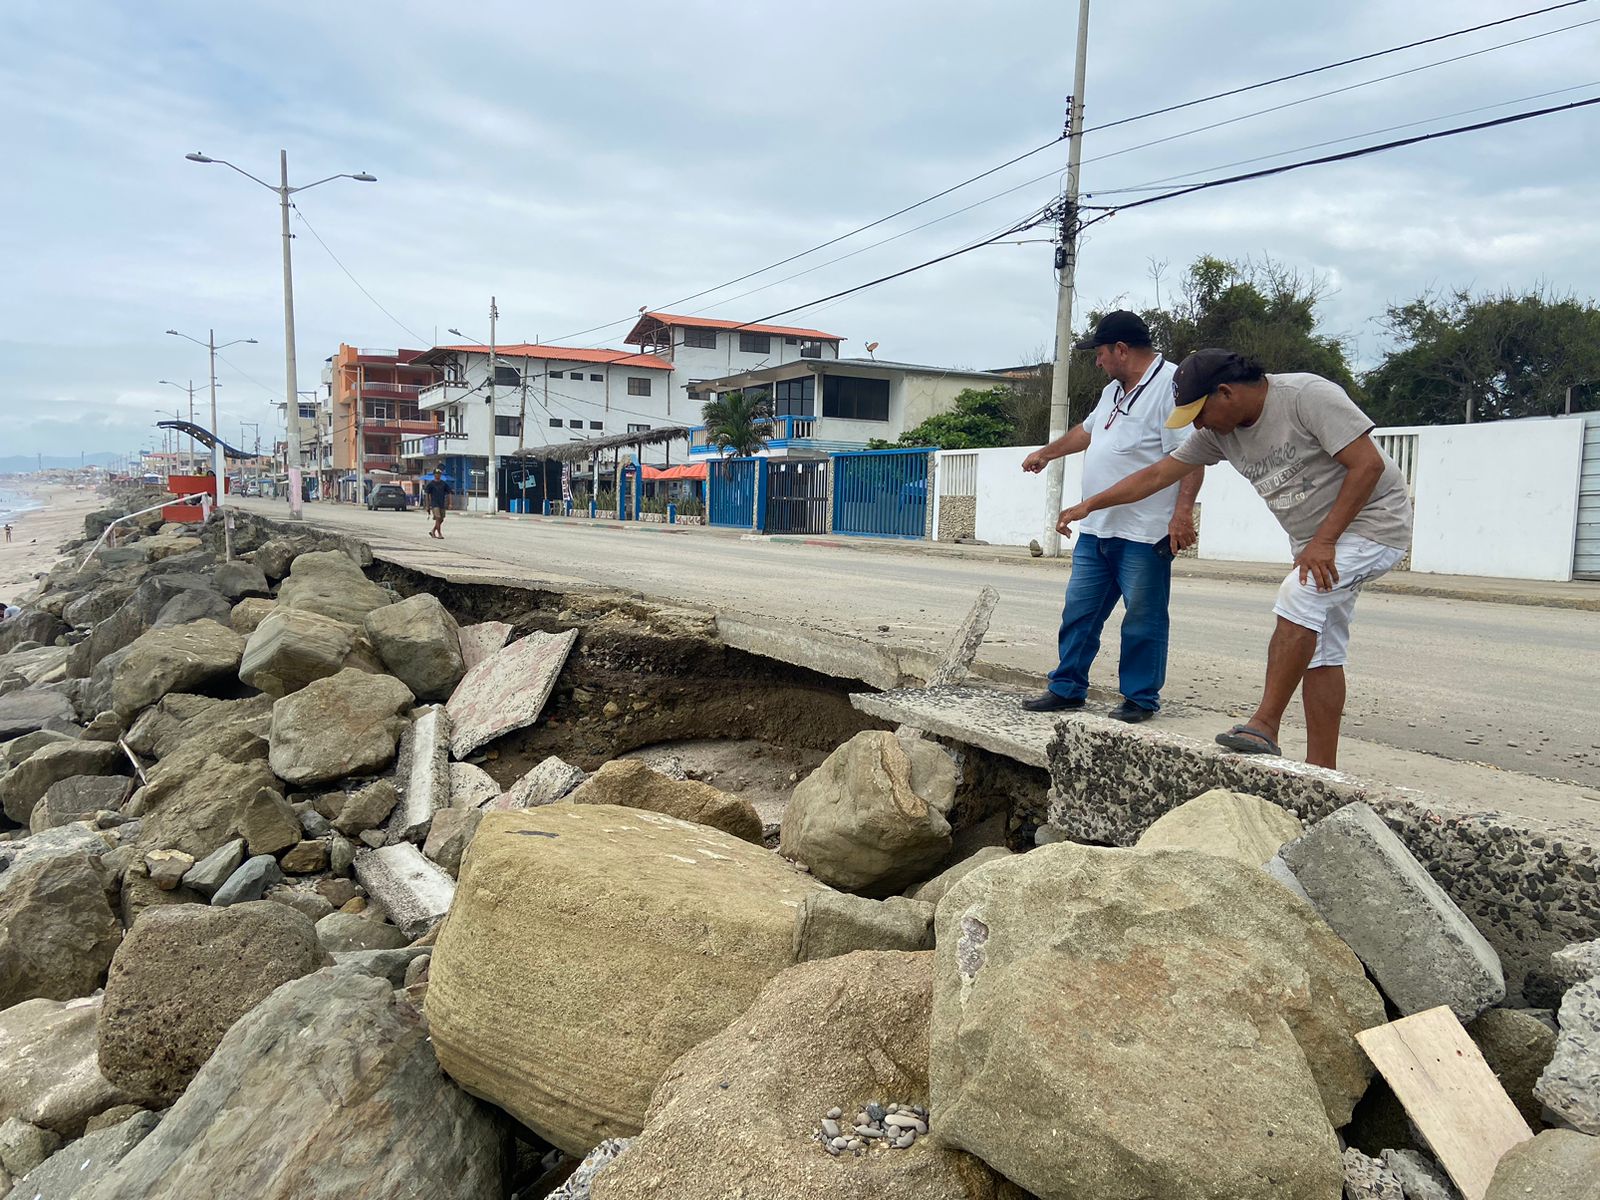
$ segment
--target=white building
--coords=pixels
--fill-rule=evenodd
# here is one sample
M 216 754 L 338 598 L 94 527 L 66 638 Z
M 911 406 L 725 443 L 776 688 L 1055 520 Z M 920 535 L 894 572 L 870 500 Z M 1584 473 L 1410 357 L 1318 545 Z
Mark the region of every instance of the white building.
M 841 337 L 818 330 L 756 323 L 752 324 L 646 311 L 623 341 L 640 347 L 644 354 L 671 365 L 669 413 L 686 425 L 699 424 L 701 404 L 709 395 L 700 384 L 736 374 L 808 360 L 837 360 Z
M 477 345 L 436 346 L 413 362 L 441 367 L 445 380 L 419 393 L 418 404 L 423 411 L 443 411 L 443 429 L 438 435 L 407 438 L 401 442 L 401 455 L 425 472 L 441 468 L 470 510 L 488 511 L 490 495 L 488 469 L 493 426 L 493 452 L 499 461 L 495 487 L 496 507 L 503 511 L 519 493 L 524 471 L 517 456 L 545 446 L 695 423 L 699 412 L 690 413 L 682 396 L 675 399 L 669 386 L 673 366 L 659 357 L 609 350 L 527 344 L 496 346 L 496 366 L 491 407 L 488 347 Z M 688 445 L 680 441 L 662 452 L 684 458 Z

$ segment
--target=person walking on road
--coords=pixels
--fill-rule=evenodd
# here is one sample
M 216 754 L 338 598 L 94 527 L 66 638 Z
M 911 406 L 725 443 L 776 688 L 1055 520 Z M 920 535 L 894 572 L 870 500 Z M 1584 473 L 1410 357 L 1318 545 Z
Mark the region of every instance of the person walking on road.
M 437 468 L 432 477 L 423 484 L 423 489 L 433 521 L 433 526 L 429 533 L 430 537 L 442 539 L 442 524 L 446 514 L 448 498 L 452 490 Z
M 1171 455 L 1061 512 L 1057 527 L 1063 534 L 1094 512 L 1139 500 L 1225 459 L 1250 481 L 1289 536 L 1295 564 L 1278 590 L 1263 696 L 1253 717 L 1216 736 L 1216 742 L 1236 752 L 1278 754 L 1281 719 L 1297 688 L 1301 689 L 1306 721 L 1308 764 L 1336 768 L 1340 723 L 1346 699 L 1345 664 L 1354 605 L 1362 585 L 1388 572 L 1404 557 L 1411 540 L 1412 513 L 1404 475 L 1370 438 L 1374 424 L 1336 383 L 1310 373 L 1267 374 L 1258 363 L 1224 349 L 1204 349 L 1188 356 L 1176 371 L 1168 426 L 1181 429 L 1193 423 L 1194 431 Z
M 1204 474 L 1196 471 L 1181 482 L 1133 502 L 1103 510 L 1080 525 L 1058 638 L 1059 661 L 1043 694 L 1023 702 L 1023 708 L 1043 713 L 1084 707 L 1090 668 L 1099 650 L 1102 627 L 1120 598 L 1124 605 L 1118 684 L 1124 700 L 1108 715 L 1133 724 L 1147 720 L 1158 712 L 1167 663 L 1172 556 L 1194 542 L 1193 506 Z M 1106 314 L 1090 337 L 1074 348 L 1095 350 L 1095 364 L 1111 378 L 1086 421 L 1024 459 L 1022 469 L 1036 474 L 1055 458 L 1083 452 L 1083 493 L 1099 493 L 1131 472 L 1158 462 L 1183 441 L 1183 435 L 1165 427 L 1175 366 L 1153 348 L 1146 322 L 1129 310 Z

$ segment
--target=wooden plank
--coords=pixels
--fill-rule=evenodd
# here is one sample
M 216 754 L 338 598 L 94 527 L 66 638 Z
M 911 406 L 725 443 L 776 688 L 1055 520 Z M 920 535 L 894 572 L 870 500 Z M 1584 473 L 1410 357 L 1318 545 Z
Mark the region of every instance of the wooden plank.
M 1442 1006 L 1358 1033 L 1357 1040 L 1404 1106 L 1411 1119 L 1466 1200 L 1482 1200 L 1501 1155 L 1533 1134 L 1451 1009 Z

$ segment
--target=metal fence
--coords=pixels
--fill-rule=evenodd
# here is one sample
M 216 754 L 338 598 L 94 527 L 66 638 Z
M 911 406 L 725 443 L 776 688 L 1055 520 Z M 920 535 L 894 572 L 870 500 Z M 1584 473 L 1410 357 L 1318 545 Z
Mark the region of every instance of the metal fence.
M 1415 478 L 1418 438 L 1417 434 L 1392 434 L 1374 433 L 1373 438 L 1378 447 L 1401 469 L 1410 496 L 1415 497 Z
M 833 532 L 840 534 L 887 537 L 918 538 L 925 536 L 928 504 L 929 451 L 921 449 L 846 452 L 834 454 Z
M 755 458 L 716 459 L 708 464 L 707 497 L 707 523 L 714 526 L 749 528 L 755 526 L 757 477 L 762 461 Z

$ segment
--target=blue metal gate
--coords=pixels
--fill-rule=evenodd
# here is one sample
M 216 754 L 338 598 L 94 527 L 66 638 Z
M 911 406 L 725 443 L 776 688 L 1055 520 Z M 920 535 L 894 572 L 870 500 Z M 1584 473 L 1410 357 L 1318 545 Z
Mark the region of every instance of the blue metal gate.
M 751 528 L 755 525 L 757 477 L 760 460 L 755 458 L 714 459 L 708 465 L 707 504 L 707 520 L 710 525 Z
M 886 537 L 917 538 L 925 537 L 929 451 L 924 449 L 846 452 L 833 455 L 834 467 L 833 529 L 834 533 Z

